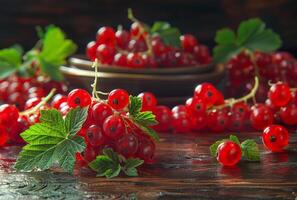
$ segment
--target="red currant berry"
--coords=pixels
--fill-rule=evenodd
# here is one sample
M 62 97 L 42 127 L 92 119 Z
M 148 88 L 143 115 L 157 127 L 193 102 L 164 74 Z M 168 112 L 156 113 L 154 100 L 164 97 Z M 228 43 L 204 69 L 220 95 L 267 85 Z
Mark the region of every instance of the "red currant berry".
M 257 130 L 262 130 L 273 123 L 274 120 L 272 111 L 265 105 L 261 104 L 258 104 L 252 107 L 252 111 L 250 116 L 250 120 L 252 127 L 256 129 Z
M 86 142 L 91 145 L 94 146 L 98 146 L 103 144 L 105 140 L 105 138 L 103 134 L 102 130 L 99 126 L 93 125 L 91 125 L 91 127 L 90 125 L 86 131 Z
M 290 88 L 286 83 L 278 82 L 280 83 L 273 84 L 270 89 L 268 93 L 268 96 L 271 101 L 271 103 L 275 106 L 282 107 L 280 106 L 285 106 L 290 100 L 292 96 L 291 95 Z
M 223 94 L 221 92 L 217 91 L 217 99 L 215 103 L 213 104 L 216 105 L 221 105 L 225 103 L 225 100 Z
M 115 89 L 110 92 L 108 96 L 108 105 L 110 105 L 113 109 L 120 110 L 125 108 L 129 103 L 129 95 L 126 90 L 120 89 Z
M 234 142 L 230 141 L 227 141 L 222 143 L 218 146 L 218 150 L 217 159 L 220 164 L 224 166 L 233 166 L 237 164 L 241 159 L 242 153 L 240 146 Z
M 140 97 L 142 101 L 142 111 L 151 111 L 156 107 L 157 103 L 156 97 L 151 93 L 149 92 L 143 92 L 138 95 L 138 97 Z
M 155 152 L 155 145 L 153 141 L 151 141 L 151 139 L 144 137 L 142 139 L 141 137 L 139 143 L 138 148 L 139 146 L 137 153 L 137 157 L 144 160 L 147 164 L 149 164 L 153 163 L 153 159 Z
M 192 127 L 192 117 L 191 119 L 190 115 L 183 113 L 175 113 L 173 112 L 172 126 L 173 126 L 175 132 L 180 133 L 186 133 L 191 131 Z
M 164 52 L 165 54 L 166 48 L 164 44 L 163 44 L 161 40 L 153 40 L 152 43 L 152 49 L 154 53 L 154 55 L 159 56 L 161 56 Z
M 124 131 L 124 123 L 121 117 L 117 115 L 113 115 L 106 118 L 103 124 L 103 130 L 105 135 L 110 138 L 115 140 L 119 138 L 123 135 Z
M 101 27 L 98 31 L 96 37 L 96 42 L 99 44 L 105 44 L 113 46 L 115 45 L 116 39 L 115 32 L 113 28 L 109 27 L 108 27 L 104 26 L 106 27 Z
M 283 127 L 279 125 L 270 125 L 263 131 L 262 140 L 265 147 L 273 152 L 279 152 L 283 150 L 288 144 L 289 136 L 288 131 Z
M 212 84 L 208 83 L 201 83 L 203 84 L 199 84 L 195 89 L 194 96 L 196 98 L 203 99 L 203 101 L 207 103 L 207 106 L 212 106 L 216 102 L 218 97 L 217 92 L 218 92 L 217 90 Z
M 89 106 L 91 103 L 91 98 L 90 94 L 86 91 L 82 89 L 74 89 L 69 93 L 67 98 L 67 102 L 70 107 L 74 108 L 78 106 L 83 107 Z
M 185 115 L 189 114 L 189 112 L 186 106 L 184 105 L 178 105 L 172 108 L 172 113 L 174 114 L 178 114 Z
M 189 98 L 186 102 L 186 106 L 190 112 L 194 114 L 195 115 L 201 115 L 205 114 L 206 110 L 206 103 L 202 100 L 204 99 L 195 98 L 196 97 L 192 98 Z
M 286 106 L 281 108 L 280 111 L 280 117 L 283 123 L 287 125 L 296 125 L 297 123 L 297 108 L 296 104 L 290 104 Z
M 172 113 L 170 109 L 168 107 L 164 106 L 156 106 L 153 112 L 156 117 L 156 121 L 158 121 L 158 124 L 153 127 L 154 129 L 158 131 L 164 132 L 169 131 L 172 120 Z
M 8 141 L 9 137 L 6 129 L 4 126 L 0 125 L 0 146 L 4 146 Z
M 92 106 L 92 114 L 96 124 L 99 126 L 102 126 L 105 119 L 113 114 L 113 112 L 110 106 L 104 103 L 100 102 L 101 103 L 96 103 L 96 104 Z
M 126 157 L 127 158 L 135 155 L 138 149 L 138 140 L 134 135 L 130 134 L 126 134 L 118 140 L 116 142 L 116 148 L 117 152 Z
M 196 131 L 199 131 L 204 129 L 207 125 L 207 117 L 206 113 L 202 113 L 204 114 L 194 115 L 192 118 L 192 129 Z
M 129 67 L 136 68 L 143 68 L 147 65 L 146 64 L 144 60 L 140 54 L 138 53 L 129 53 L 127 57 L 127 64 Z
M 243 102 L 239 102 L 239 103 L 234 104 L 231 109 L 232 113 L 235 113 L 240 115 L 244 118 L 242 119 L 248 119 L 250 116 L 250 108 L 247 104 Z
M 131 37 L 130 38 L 130 33 L 124 30 L 117 30 L 115 34 L 117 46 L 121 48 L 122 49 L 126 49 L 127 46 L 129 42 Z
M 189 34 L 184 34 L 186 35 L 183 35 L 180 37 L 181 45 L 184 50 L 184 51 L 188 52 L 192 52 L 194 48 L 198 43 L 196 39 L 193 35 Z
M 228 113 L 223 110 L 213 110 L 208 113 L 207 120 L 207 125 L 210 130 L 216 132 L 220 132 L 226 130 L 228 126 L 229 128 L 230 120 L 228 114 Z
M 59 94 L 58 94 L 53 97 L 53 101 L 51 103 L 51 107 L 56 108 L 54 109 L 59 109 L 60 105 L 65 102 L 67 102 L 67 97 L 63 95 Z
M 126 55 L 121 53 L 117 53 L 114 57 L 114 59 L 113 64 L 117 66 L 127 66 L 127 57 Z
M 18 119 L 19 115 L 19 111 L 18 110 L 14 105 L 4 104 L 0 106 L 0 124 L 4 125 L 5 126 L 11 126 L 11 125 L 16 123 Z
M 229 126 L 229 130 L 234 131 L 241 131 L 243 128 L 245 124 L 245 120 L 244 115 L 240 114 L 242 113 L 235 112 L 233 113 L 231 113 Z
M 87 162 L 91 162 L 92 161 L 96 158 L 97 154 L 93 147 L 91 146 L 86 146 L 88 147 L 84 150 L 83 154 L 84 158 Z
M 116 52 L 116 51 L 114 47 L 103 44 L 99 45 L 96 51 L 96 56 L 98 59 L 102 64 L 106 64 L 108 65 L 112 64 L 113 60 L 114 60 L 114 56 Z
M 194 47 L 193 52 L 194 56 L 196 60 L 199 64 L 209 64 L 211 61 L 211 56 L 210 56 L 208 47 L 204 45 L 198 45 Z
M 86 54 L 89 59 L 93 61 L 94 59 L 95 61 L 96 55 L 96 51 L 99 45 L 100 44 L 98 44 L 94 41 L 92 41 L 88 43 L 86 49 Z
M 41 99 L 37 97 L 33 97 L 35 98 L 31 98 L 26 101 L 24 109 L 26 110 L 32 108 L 41 102 Z

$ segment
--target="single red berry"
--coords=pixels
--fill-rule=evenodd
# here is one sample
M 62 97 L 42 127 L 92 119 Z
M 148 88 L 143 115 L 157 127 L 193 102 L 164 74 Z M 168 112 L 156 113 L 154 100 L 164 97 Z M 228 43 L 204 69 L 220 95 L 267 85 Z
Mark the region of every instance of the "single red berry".
M 225 100 L 223 94 L 219 91 L 217 91 L 217 99 L 215 103 L 213 104 L 216 105 L 221 105 L 225 103 Z
M 228 113 L 223 110 L 213 110 L 209 112 L 207 118 L 207 125 L 210 130 L 216 132 L 220 132 L 225 130 L 229 127 L 230 121 L 230 119 Z
M 190 115 L 185 113 L 183 113 L 173 112 L 172 117 L 173 115 L 172 121 L 172 125 L 174 129 L 175 132 L 180 133 L 186 133 L 191 131 L 193 123 L 192 124 L 192 119 Z
M 131 39 L 128 44 L 128 48 L 127 46 L 128 51 L 133 52 L 142 52 L 147 51 L 147 46 L 144 39 Z
M 263 131 L 262 138 L 263 143 L 267 149 L 271 150 L 273 152 L 279 152 L 283 150 L 288 144 L 289 136 L 288 131 L 283 127 L 279 125 L 270 125 Z
M 131 24 L 130 31 L 131 36 L 135 37 L 133 38 L 138 38 L 142 39 L 145 37 L 143 36 L 147 34 L 147 32 L 145 32 L 141 34 L 140 35 L 141 26 L 143 25 L 137 22 L 135 22 Z
M 92 112 L 93 118 L 95 122 L 98 126 L 102 126 L 105 119 L 113 114 L 113 112 L 110 106 L 104 103 L 100 102 L 92 106 Z
M 104 26 L 106 27 L 101 27 L 98 31 L 96 37 L 96 42 L 99 44 L 105 44 L 110 46 L 114 46 L 116 41 L 116 38 L 114 29 L 110 27 Z
M 184 34 L 186 35 L 183 35 L 180 37 L 181 45 L 184 50 L 184 51 L 191 52 L 193 51 L 194 47 L 198 44 L 197 40 L 193 35 L 189 34 Z
M 165 54 L 166 48 L 162 41 L 158 39 L 159 40 L 154 39 L 156 40 L 152 40 L 152 49 L 154 53 L 154 55 L 159 56 L 161 56 L 164 52 Z
M 244 118 L 242 119 L 248 119 L 250 117 L 250 113 L 251 111 L 249 106 L 244 102 L 241 102 L 234 104 L 231 109 L 232 113 L 235 113 L 240 115 Z
M 123 135 L 124 131 L 124 123 L 121 117 L 117 115 L 113 115 L 106 118 L 103 124 L 103 130 L 105 135 L 110 138 L 115 140 L 119 138 Z
M 172 113 L 174 114 L 178 114 L 185 115 L 189 114 L 189 111 L 185 105 L 178 105 L 172 108 Z
M 172 119 L 172 113 L 170 109 L 168 107 L 164 106 L 156 106 L 153 112 L 156 117 L 156 121 L 158 121 L 158 124 L 152 127 L 155 129 L 155 130 L 163 132 L 169 131 L 171 125 Z
M 138 149 L 138 138 L 131 134 L 127 134 L 125 135 L 116 141 L 116 151 L 127 158 L 135 155 Z
M 195 46 L 193 50 L 193 54 L 196 60 L 199 64 L 209 64 L 211 61 L 212 60 L 210 55 L 208 47 L 204 45 L 199 45 Z
M 67 96 L 61 95 L 62 94 L 58 94 L 54 96 L 52 102 L 51 101 L 51 106 L 56 109 L 59 109 L 60 105 L 65 102 L 67 102 Z
M 115 34 L 117 46 L 121 48 L 122 49 L 126 49 L 127 46 L 129 42 L 131 37 L 130 38 L 130 33 L 125 30 L 117 30 Z
M 202 99 L 197 98 L 193 97 L 195 98 L 189 98 L 186 102 L 186 106 L 190 112 L 194 114 L 195 115 L 201 115 L 205 114 L 206 110 L 206 102 Z
M 151 111 L 155 108 L 157 104 L 157 100 L 156 98 L 152 93 L 148 92 L 143 92 L 138 95 L 138 97 L 140 97 L 142 101 L 142 111 Z
M 91 103 L 91 98 L 90 94 L 86 91 L 82 89 L 74 89 L 69 93 L 67 98 L 67 102 L 70 107 L 74 108 L 78 106 L 83 107 L 89 106 Z
M 92 146 L 86 146 L 88 147 L 84 150 L 83 155 L 85 161 L 90 162 L 94 160 L 96 158 L 97 154 L 95 150 Z
M 99 44 L 94 41 L 92 41 L 88 43 L 86 49 L 86 54 L 89 59 L 93 61 L 94 59 L 95 61 L 96 55 L 96 51 L 99 45 Z
M 113 60 L 114 60 L 114 56 L 116 52 L 115 48 L 113 46 L 109 46 L 104 44 L 100 44 L 102 45 L 99 45 L 96 51 L 96 56 L 101 63 L 104 64 L 108 64 L 108 65 L 112 64 Z
M 120 110 L 125 108 L 129 103 L 129 95 L 126 90 L 120 89 L 115 89 L 110 92 L 108 96 L 108 105 L 110 105 L 113 109 Z
M 138 148 L 139 146 L 137 153 L 137 157 L 144 160 L 147 164 L 151 164 L 153 162 L 153 158 L 155 153 L 155 146 L 154 142 L 150 139 L 145 137 L 139 139 L 139 143 Z
M 274 120 L 272 111 L 265 105 L 263 104 L 258 104 L 252 107 L 252 111 L 250 116 L 250 120 L 252 127 L 256 129 L 257 130 L 262 130 L 273 123 Z
M 218 98 L 218 92 L 217 90 L 212 84 L 208 83 L 201 83 L 203 84 L 199 84 L 195 89 L 194 96 L 196 98 L 203 99 L 203 101 L 207 103 L 207 106 L 211 106 L 214 105 Z
M 127 66 L 134 68 L 143 68 L 147 65 L 146 64 L 144 60 L 141 55 L 142 54 L 136 53 L 129 53 L 127 57 Z
M 234 131 L 241 131 L 244 127 L 246 119 L 241 113 L 237 112 L 232 112 L 230 116 L 229 130 Z
M 296 125 L 297 123 L 297 105 L 295 104 L 290 104 L 286 106 L 281 108 L 279 113 L 280 115 L 280 117 L 283 123 L 287 125 Z
M 19 111 L 18 110 L 14 105 L 4 104 L 0 106 L 0 124 L 4 125 L 5 126 L 11 126 L 11 125 L 16 123 L 18 119 L 19 115 Z
M 41 102 L 41 99 L 37 97 L 33 97 L 35 98 L 31 98 L 26 101 L 24 109 L 26 110 L 32 108 Z
M 0 125 L 0 146 L 4 146 L 8 141 L 9 137 L 6 129 L 4 126 Z
M 207 114 L 205 113 L 200 113 L 202 114 L 192 116 L 192 130 L 199 131 L 204 129 L 205 127 L 206 129 L 207 123 Z
M 86 142 L 89 144 L 93 146 L 98 146 L 103 144 L 105 140 L 105 137 L 104 137 L 102 129 L 98 126 L 96 125 L 92 125 L 88 127 L 86 131 Z
M 114 57 L 114 59 L 113 64 L 117 66 L 127 66 L 127 57 L 126 55 L 121 53 L 117 53 Z
M 275 84 L 273 84 L 270 88 L 270 89 L 268 93 L 268 96 L 271 101 L 272 104 L 279 107 L 284 106 L 289 102 L 292 97 L 291 95 L 290 88 L 286 83 L 279 82 Z
M 233 166 L 237 164 L 241 159 L 242 153 L 240 146 L 234 142 L 230 141 L 227 141 L 222 143 L 218 146 L 217 153 L 218 151 L 217 158 L 218 161 L 221 165 L 226 166 Z

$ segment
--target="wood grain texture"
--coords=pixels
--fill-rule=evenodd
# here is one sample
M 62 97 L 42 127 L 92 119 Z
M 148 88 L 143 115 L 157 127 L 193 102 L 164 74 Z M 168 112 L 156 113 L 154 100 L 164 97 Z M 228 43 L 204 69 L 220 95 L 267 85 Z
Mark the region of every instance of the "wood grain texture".
M 48 172 L 20 173 L 15 173 L 11 168 L 19 148 L 13 147 L 0 149 L 0 199 L 227 199 L 297 199 L 297 136 L 296 132 L 291 131 L 291 138 L 288 150 L 282 153 L 274 154 L 267 152 L 261 144 L 261 163 L 242 161 L 238 166 L 230 168 L 221 167 L 209 154 L 209 145 L 216 140 L 227 137 L 227 134 L 220 134 L 206 133 L 182 135 L 176 134 L 161 134 L 161 142 L 158 146 L 155 165 L 141 167 L 141 176 L 134 178 L 121 177 L 112 179 L 96 178 L 94 174 L 88 170 L 79 171 L 76 176 L 71 176 L 54 169 Z M 238 133 L 241 140 L 249 138 L 253 138 L 260 144 L 260 133 L 251 133 Z
M 223 0 L 219 1 L 213 0 L 143 0 L 139 1 L 127 0 L 90 0 L 86 1 L 78 0 L 25 0 L 10 0 L 8 1 L 1 1 L 0 12 L 0 48 L 11 45 L 17 42 L 24 45 L 27 48 L 31 48 L 37 39 L 34 27 L 37 25 L 45 26 L 49 24 L 55 24 L 62 27 L 70 38 L 77 42 L 80 48 L 80 52 L 83 53 L 87 42 L 94 39 L 96 31 L 100 26 L 107 25 L 115 27 L 120 24 L 127 28 L 130 23 L 127 17 L 127 8 L 132 8 L 137 16 L 142 20 L 150 24 L 157 20 L 163 20 L 171 22 L 175 26 L 179 27 L 184 32 L 188 32 L 192 33 L 198 37 L 199 41 L 213 47 L 214 43 L 214 36 L 217 29 L 228 26 L 233 28 L 237 26 L 240 21 L 252 17 L 260 17 L 267 22 L 268 26 L 280 33 L 284 41 L 284 48 L 289 50 L 296 54 L 297 50 L 296 30 L 297 24 L 297 2 L 294 0 L 271 0 L 267 1 L 251 0 Z

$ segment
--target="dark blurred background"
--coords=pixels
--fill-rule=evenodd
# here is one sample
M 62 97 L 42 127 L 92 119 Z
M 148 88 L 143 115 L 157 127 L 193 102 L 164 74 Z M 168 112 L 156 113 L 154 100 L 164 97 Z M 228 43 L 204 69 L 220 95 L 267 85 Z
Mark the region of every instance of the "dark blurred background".
M 237 26 L 240 21 L 252 17 L 260 17 L 273 29 L 280 34 L 284 42 L 282 49 L 287 50 L 297 55 L 297 0 L 223 0 L 221 1 L 215 0 L 129 0 L 58 0 L 1 0 L 0 9 L 0 49 L 16 43 L 22 44 L 27 49 L 31 48 L 37 39 L 35 28 L 36 25 L 45 26 L 49 24 L 54 24 L 60 26 L 67 34 L 71 38 L 79 45 L 79 51 L 83 52 L 87 42 L 94 39 L 97 29 L 101 26 L 108 25 L 116 28 L 119 23 L 128 28 L 130 23 L 127 17 L 127 8 L 132 8 L 136 16 L 141 20 L 150 24 L 157 20 L 165 20 L 178 27 L 185 33 L 192 33 L 197 36 L 200 41 L 212 47 L 215 45 L 213 40 L 216 30 L 226 26 L 233 28 Z

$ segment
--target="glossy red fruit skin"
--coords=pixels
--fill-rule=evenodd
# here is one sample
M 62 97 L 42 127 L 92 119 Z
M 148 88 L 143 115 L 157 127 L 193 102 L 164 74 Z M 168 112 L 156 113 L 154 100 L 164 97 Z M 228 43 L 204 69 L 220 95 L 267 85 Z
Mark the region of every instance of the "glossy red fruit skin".
M 268 91 L 268 96 L 271 101 L 271 102 L 274 106 L 278 106 L 279 107 L 284 106 L 289 102 L 292 97 L 291 95 L 290 88 L 287 83 L 278 82 L 280 83 L 273 84 L 270 88 L 269 93 Z
M 120 89 L 115 89 L 110 92 L 108 96 L 108 101 L 107 101 L 109 106 L 110 106 L 114 109 L 119 110 L 124 109 L 129 103 L 129 95 L 126 90 Z
M 235 113 L 241 115 L 244 119 L 248 119 L 250 116 L 251 110 L 249 106 L 245 103 L 244 102 L 240 102 L 235 104 L 234 104 L 231 109 L 232 113 Z
M 199 131 L 205 129 L 207 126 L 207 114 L 205 113 L 203 114 L 201 114 L 192 116 L 192 130 L 197 131 Z
M 237 164 L 241 159 L 242 153 L 240 146 L 234 142 L 230 141 L 228 141 L 221 143 L 218 147 L 217 152 L 218 150 L 217 159 L 218 161 L 221 165 L 226 166 L 233 166 Z
M 231 113 L 230 115 L 229 130 L 234 131 L 241 131 L 244 127 L 246 118 L 242 114 L 238 112 L 233 112 L 235 113 Z
M 19 116 L 19 112 L 17 108 L 14 105 L 4 104 L 0 106 L 0 124 L 4 125 L 5 126 L 10 126 L 11 124 L 15 124 L 17 121 Z
M 142 101 L 142 111 L 151 111 L 155 109 L 153 108 L 155 108 L 157 104 L 157 100 L 155 96 L 152 93 L 148 92 L 143 92 L 138 95 L 138 97 L 140 97 Z
M 109 46 L 105 44 L 101 44 L 101 46 L 100 44 L 96 50 L 96 58 L 98 58 L 98 59 L 102 64 L 106 64 L 109 65 L 113 63 L 111 62 L 113 62 L 116 51 L 114 47 L 113 46 Z
M 146 65 L 145 61 L 139 53 L 129 53 L 127 57 L 127 66 L 133 68 L 144 68 Z
M 59 109 L 60 105 L 65 102 L 67 102 L 67 96 L 61 95 L 62 94 L 58 94 L 54 96 L 52 102 L 51 101 L 51 106 L 56 109 Z
M 172 116 L 173 116 L 172 120 L 172 124 L 174 131 L 174 132 L 179 133 L 187 133 L 191 131 L 193 123 L 191 117 L 188 113 L 175 113 L 173 112 Z
M 92 161 L 96 158 L 97 154 L 96 152 L 92 146 L 87 146 L 83 153 L 84 160 L 87 162 L 91 162 Z
M 150 139 L 146 137 L 140 137 L 139 140 L 138 150 L 136 156 L 137 157 L 141 159 L 143 159 L 146 164 L 152 164 L 154 162 L 153 160 L 155 152 L 156 147 L 155 146 L 154 142 Z
M 99 45 L 99 44 L 94 41 L 92 41 L 88 43 L 86 49 L 86 54 L 88 58 L 92 61 L 94 61 L 96 57 L 96 51 Z
M 129 42 L 131 37 L 129 32 L 128 32 L 125 30 L 117 30 L 115 34 L 116 40 L 116 42 L 117 46 L 121 48 L 122 49 L 126 49 L 127 46 Z
M 153 113 L 156 117 L 157 122 L 158 120 L 158 124 L 152 127 L 157 131 L 164 132 L 169 131 L 171 127 L 172 117 L 172 113 L 170 109 L 166 106 L 159 105 L 161 106 L 156 106 L 154 110 L 153 109 Z
M 195 98 L 195 97 L 193 98 L 189 98 L 186 102 L 186 106 L 188 110 L 189 111 L 194 115 L 202 115 L 206 113 L 206 103 L 202 100 L 204 99 Z
M 279 125 L 271 125 L 264 129 L 262 136 L 262 141 L 266 148 L 273 152 L 278 152 L 283 151 L 284 148 L 288 145 L 289 137 L 288 131 L 283 127 Z
M 189 112 L 186 106 L 184 105 L 177 105 L 173 107 L 172 110 L 172 114 L 180 114 L 185 115 L 189 113 Z
M 117 66 L 127 66 L 127 57 L 126 55 L 121 53 L 117 53 L 114 57 L 114 59 L 113 64 Z
M 268 126 L 272 124 L 273 124 L 274 120 L 272 111 L 265 105 L 263 104 L 258 104 L 254 106 L 253 105 L 250 117 L 250 122 L 253 128 L 257 130 L 262 130 Z
M 126 134 L 116 141 L 116 151 L 127 158 L 134 156 L 135 156 L 136 153 L 138 149 L 138 141 L 137 137 L 131 134 Z
M 101 27 L 98 31 L 96 37 L 96 43 L 101 44 L 105 44 L 110 46 L 114 46 L 116 41 L 116 38 L 114 29 L 110 27 L 104 26 L 106 27 Z
M 91 98 L 90 94 L 86 91 L 82 89 L 74 89 L 68 94 L 67 101 L 67 105 L 68 103 L 69 107 L 74 108 L 78 106 L 83 107 L 89 106 L 91 103 Z
M 115 140 L 121 137 L 124 133 L 125 128 L 124 123 L 121 117 L 117 115 L 113 115 L 106 118 L 103 124 L 103 129 L 105 136 L 114 140 Z
M 3 146 L 8 142 L 9 136 L 6 129 L 3 125 L 0 125 L 0 146 Z
M 196 60 L 199 64 L 209 64 L 211 61 L 212 60 L 210 54 L 209 55 L 209 50 L 207 46 L 203 45 L 198 45 L 194 47 L 193 52 L 194 56 Z
M 180 37 L 181 45 L 184 50 L 184 51 L 188 52 L 192 52 L 194 47 L 198 44 L 197 40 L 193 35 L 189 34 L 184 34 L 186 35 L 183 35 Z
M 297 105 L 292 103 L 293 104 L 290 104 L 286 106 L 281 108 L 279 113 L 280 115 L 280 117 L 283 123 L 287 125 L 296 125 L 297 123 Z
M 91 125 L 86 129 L 86 133 L 85 138 L 86 138 L 86 142 L 92 146 L 94 146 L 94 147 L 102 145 L 105 141 L 105 138 L 102 130 L 101 127 L 100 127 L 96 125 Z
M 95 122 L 98 126 L 102 126 L 105 119 L 113 114 L 113 112 L 110 106 L 104 103 L 100 102 L 95 104 L 92 106 L 92 112 L 93 118 Z
M 216 132 L 221 132 L 225 130 L 229 127 L 230 121 L 230 119 L 228 113 L 222 110 L 212 110 L 214 111 L 210 111 L 207 116 L 207 126 L 209 129 L 210 130 Z
M 33 97 L 35 98 L 31 98 L 26 101 L 24 108 L 26 110 L 32 108 L 41 102 L 41 99 L 37 97 Z
M 207 106 L 211 106 L 215 104 L 217 100 L 218 97 L 217 92 L 218 92 L 217 90 L 212 84 L 208 83 L 201 83 L 203 84 L 199 84 L 195 89 L 194 93 L 194 97 L 197 98 L 201 99 L 208 104 L 207 105 Z

